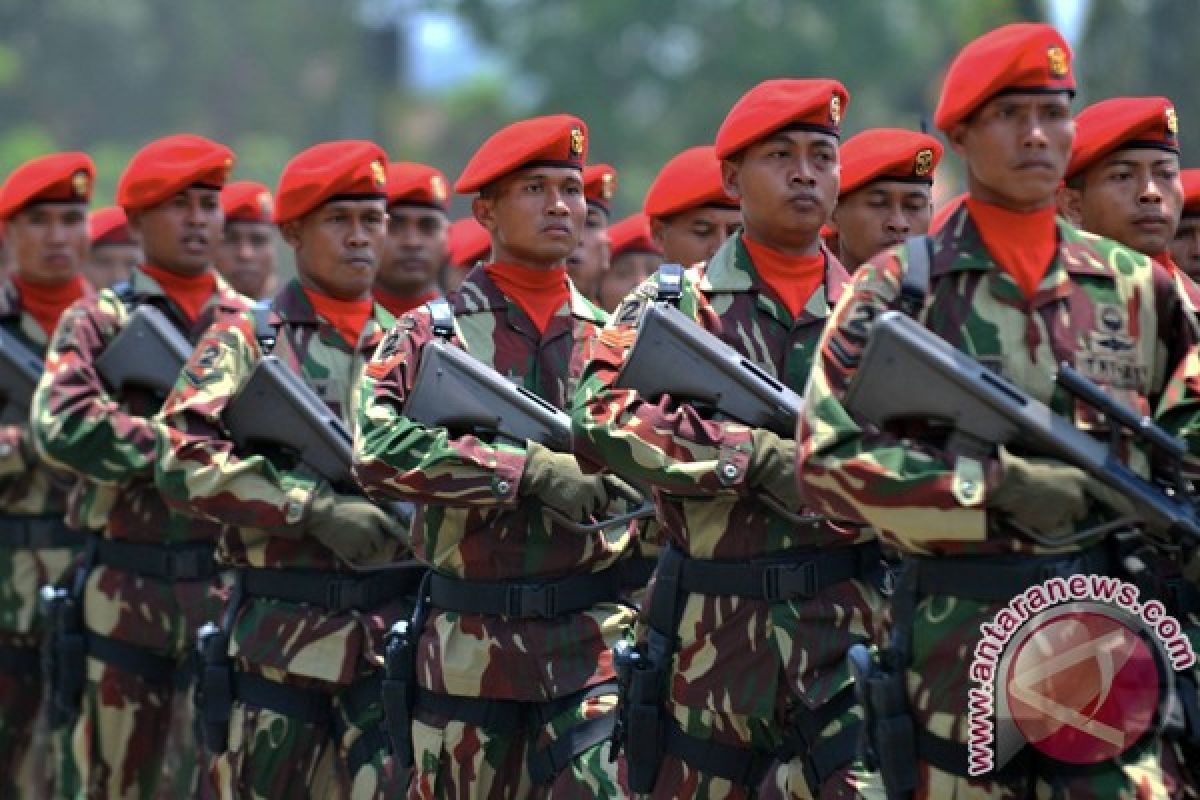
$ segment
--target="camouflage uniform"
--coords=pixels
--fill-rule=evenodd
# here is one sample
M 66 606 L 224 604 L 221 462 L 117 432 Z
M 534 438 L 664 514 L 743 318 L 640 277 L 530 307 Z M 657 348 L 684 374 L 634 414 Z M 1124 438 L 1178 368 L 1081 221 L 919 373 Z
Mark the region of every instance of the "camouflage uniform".
M 127 323 L 131 306 L 149 304 L 162 310 L 177 328 L 194 340 L 217 316 L 245 309 L 249 303 L 218 278 L 215 292 L 192 325 L 149 275 L 135 269 L 124 298 L 111 289 L 78 302 L 63 314 L 50 346 L 46 368 L 33 402 L 33 434 L 48 463 L 82 476 L 69 497 L 68 523 L 97 533 L 88 547 L 95 559 L 82 598 L 88 642 L 87 680 L 81 717 L 75 727 L 73 747 L 87 796 L 152 797 L 164 768 L 164 749 L 175 691 L 189 678 L 195 628 L 219 612 L 212 549 L 221 525 L 168 511 L 153 483 L 153 468 L 159 456 L 163 426 L 151 418 L 162 399 L 135 388 L 114 396 L 100 379 L 93 363 Z M 182 742 L 183 768 L 194 767 L 195 744 Z
M 1095 537 L 1051 548 L 1018 535 L 1004 516 L 988 514 L 987 499 L 1000 471 L 991 459 L 954 458 L 928 429 L 918 426 L 902 435 L 858 427 L 842 404 L 874 316 L 899 304 L 900 285 L 908 265 L 903 248 L 876 257 L 857 272 L 852 289 L 840 302 L 820 343 L 801 426 L 802 483 L 807 498 L 830 512 L 877 526 L 884 540 L 906 556 L 893 604 L 893 649 L 909 633 L 908 645 L 899 647 L 916 732 L 918 796 L 1070 797 L 1163 797 L 1175 778 L 1164 774 L 1159 741 L 1154 737 L 1124 754 L 1120 762 L 1074 771 L 1032 755 L 1000 775 L 966 779 L 968 669 L 981 625 L 1022 588 L 1037 581 L 1024 579 L 1030 567 L 1061 573 L 1110 571 L 1114 565 Z M 1058 221 L 1058 252 L 1033 298 L 1027 300 L 1008 273 L 994 263 L 965 207 L 960 207 L 935 236 L 929 289 L 915 317 L 929 329 L 1000 373 L 1085 431 L 1105 438 L 1108 425 L 1100 414 L 1055 386 L 1056 365 L 1069 361 L 1119 401 L 1145 415 L 1161 401 L 1160 411 L 1182 413 L 1184 422 L 1195 424 L 1195 395 L 1183 389 L 1169 403 L 1164 389 L 1173 372 L 1195 359 L 1184 360 L 1193 340 L 1179 297 L 1166 273 L 1141 254 Z M 1125 447 L 1131 467 L 1146 475 L 1149 463 L 1140 447 Z M 953 580 L 954 592 L 928 592 L 929 580 Z M 1096 503 L 1080 531 L 1108 517 Z
M 413 727 L 415 774 L 409 797 L 543 797 L 533 784 L 530 761 L 546 755 L 565 732 L 589 720 L 610 719 L 616 698 L 610 649 L 632 626 L 633 611 L 615 602 L 598 602 L 584 610 L 542 617 L 461 612 L 440 608 L 435 594 L 417 649 L 418 686 L 432 697 L 517 718 L 505 727 L 450 718 L 419 698 Z M 532 583 L 549 579 L 567 581 L 611 569 L 631 548 L 631 531 L 626 526 L 587 536 L 563 530 L 546 516 L 538 498 L 518 494 L 527 456 L 522 444 L 487 443 L 471 435 L 452 439 L 444 429 L 422 427 L 403 416 L 405 398 L 411 390 L 423 347 L 434 336 L 428 308 L 402 317 L 368 367 L 363 381 L 355 472 L 367 492 L 379 498 L 405 498 L 420 503 L 412 534 L 417 556 L 455 585 L 467 587 L 475 582 Z M 568 403 L 582 370 L 582 343 L 597 332 L 606 317 L 574 290 L 541 334 L 517 304 L 504 295 L 482 267 L 475 268 L 454 297 L 457 345 L 561 409 Z M 621 793 L 607 747 L 597 745 L 558 763 L 562 768 L 544 790 L 551 797 L 612 797 Z
M 173 441 L 157 467 L 160 488 L 173 507 L 230 525 L 218 543 L 218 561 L 238 569 L 239 606 L 232 617 L 229 645 L 237 679 L 261 688 L 235 691 L 227 748 L 210 766 L 221 797 L 324 797 L 351 784 L 353 798 L 393 796 L 403 787 L 385 747 L 379 687 L 383 635 L 392 621 L 411 612 L 410 591 L 371 592 L 374 599 L 362 604 L 329 606 L 303 600 L 284 591 L 255 589 L 265 578 L 302 593 L 319 586 L 321 598 L 333 596 L 324 586 L 356 582 L 355 574 L 315 538 L 285 534 L 296 528 L 319 481 L 308 471 L 287 459 L 235 453 L 221 416 L 265 354 L 253 313 L 228 318 L 205 333 L 162 411 Z M 271 353 L 304 379 L 346 424 L 353 423 L 360 371 L 394 319 L 378 305 L 354 347 L 347 343 L 332 325 L 316 314 L 297 281 L 292 281 L 274 298 L 269 323 L 276 340 Z M 293 697 L 291 710 L 261 697 L 264 681 Z M 293 706 L 298 703 L 311 709 L 306 716 Z M 396 561 L 404 557 L 403 547 L 397 542 Z
M 23 768 L 25 779 L 44 779 L 45 753 L 33 753 L 29 748 L 44 691 L 38 648 L 44 635 L 43 620 L 38 612 L 38 591 L 42 586 L 62 580 L 83 543 L 83 534 L 66 529 L 64 521 L 67 479 L 36 460 L 21 441 L 27 436 L 28 425 L 0 425 L 0 623 L 0 796 L 19 797 L 17 778 Z M 0 285 L 0 325 L 37 355 L 44 353 L 50 338 L 30 314 L 22 309 L 19 292 L 10 280 Z M 44 530 L 34 533 L 30 523 Z
M 671 660 L 666 705 L 667 720 L 692 739 L 717 742 L 760 762 L 760 769 L 747 771 L 741 780 L 724 779 L 682 758 L 669 744 L 654 789 L 655 796 L 745 797 L 757 788 L 759 796 L 832 796 L 852 793 L 847 764 L 855 756 L 853 727 L 858 718 L 843 654 L 852 643 L 873 640 L 882 600 L 871 581 L 838 579 L 811 594 L 751 597 L 709 590 L 680 591 L 675 653 Z M 657 296 L 657 281 L 651 278 L 623 302 L 602 334 L 592 343 L 576 401 L 575 430 L 618 473 L 653 486 L 664 536 L 673 550 L 698 563 L 723 566 L 763 559 L 796 564 L 828 551 L 852 559 L 878 552 L 868 534 L 857 535 L 826 521 L 797 526 L 763 504 L 745 485 L 746 469 L 751 449 L 751 429 L 738 423 L 703 419 L 691 406 L 666 398 L 654 403 L 613 385 L 636 335 L 643 311 Z M 679 310 L 795 390 L 803 391 L 822 326 L 849 276 L 826 250 L 826 278 L 795 320 L 758 277 L 740 235 L 728 239 L 709 262 L 685 271 Z M 799 730 L 813 748 L 841 747 L 847 755 L 832 770 L 810 771 L 804 744 L 790 754 L 778 748 Z M 656 599 L 652 587 L 646 618 L 656 630 Z

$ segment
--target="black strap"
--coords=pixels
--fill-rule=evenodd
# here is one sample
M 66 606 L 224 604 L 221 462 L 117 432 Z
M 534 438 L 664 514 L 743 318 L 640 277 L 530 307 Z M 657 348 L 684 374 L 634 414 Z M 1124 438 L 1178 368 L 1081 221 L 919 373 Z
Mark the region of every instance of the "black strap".
M 1055 577 L 1065 577 L 1075 574 L 1108 574 L 1111 570 L 1111 560 L 1108 548 L 1103 543 L 1083 551 L 1043 556 L 976 556 L 947 558 L 905 557 L 902 569 L 916 571 L 915 590 L 920 595 L 946 595 L 982 601 L 1005 602 L 1033 586 Z
M 67 527 L 61 516 L 39 516 L 5 515 L 0 517 L 0 546 L 16 548 L 45 549 L 81 546 L 85 542 L 84 534 Z
M 351 719 L 361 719 L 371 714 L 371 706 L 380 707 L 382 703 L 381 697 L 383 676 L 381 672 L 374 672 L 369 675 L 358 679 L 345 688 L 339 695 L 339 703 L 345 710 L 346 716 Z
M 683 593 L 694 593 L 717 596 L 734 596 L 761 599 L 771 602 L 812 598 L 830 586 L 849 580 L 878 574 L 881 568 L 882 553 L 878 542 L 872 542 L 822 551 L 806 550 L 788 551 L 748 562 L 739 562 L 686 558 L 682 566 L 680 589 Z
M 586 720 L 564 731 L 548 746 L 529 753 L 527 761 L 531 779 L 535 785 L 548 786 L 570 764 L 573 759 L 594 747 L 611 739 L 615 726 L 617 716 L 615 709 L 600 716 Z
M 318 606 L 330 613 L 340 613 L 352 610 L 368 610 L 394 599 L 414 594 L 419 586 L 425 569 L 397 569 L 366 575 L 318 571 L 246 568 L 240 571 L 241 585 L 246 596 L 273 599 Z
M 31 677 L 36 676 L 41 667 L 41 656 L 38 646 L 20 646 L 5 644 L 0 644 L 0 672 L 12 675 L 19 675 L 23 673 Z
M 86 649 L 88 656 L 104 662 L 124 671 L 138 676 L 148 683 L 162 685 L 173 683 L 178 665 L 176 659 L 159 654 L 151 650 L 116 639 L 87 631 L 85 635 Z
M 523 724 L 524 712 L 520 702 L 443 694 L 418 687 L 416 691 L 415 708 L 444 719 L 459 721 L 485 730 L 493 734 L 512 734 L 519 730 Z
M 622 571 L 619 565 L 600 572 L 569 576 L 561 579 L 534 583 L 469 581 L 434 573 L 430 577 L 430 602 L 433 607 L 461 613 L 484 614 L 526 619 L 533 618 L 549 619 L 565 614 L 580 612 L 601 603 L 617 601 L 622 583 Z
M 109 539 L 96 536 L 96 563 L 102 565 L 161 579 L 187 581 L 207 579 L 217 574 L 220 569 L 214 558 L 215 546 L 212 542 L 201 542 L 176 545 L 161 545 Z
M 902 278 L 898 303 L 901 310 L 908 316 L 916 318 L 922 309 L 929 290 L 931 267 L 933 256 L 933 245 L 931 237 L 923 235 L 909 238 L 905 243 L 906 261 L 906 271 Z
M 682 284 L 684 268 L 681 264 L 674 263 L 661 264 L 656 275 L 657 289 L 656 302 L 668 303 L 677 307 L 682 295 Z
M 390 750 L 387 735 L 380 726 L 376 725 L 362 730 L 361 734 L 347 750 L 345 757 L 347 771 L 352 783 L 358 771 L 375 762 L 377 755 L 388 754 Z
M 672 718 L 667 724 L 665 742 L 665 752 L 672 754 L 696 771 L 716 776 L 736 785 L 754 788 L 761 783 L 775 757 L 773 753 L 721 743 L 711 739 L 703 739 L 686 734 Z
M 332 716 L 330 695 L 320 690 L 303 688 L 270 680 L 251 673 L 235 672 L 233 676 L 233 698 L 245 705 L 267 710 L 304 723 L 319 725 L 326 725 L 330 723 Z
M 438 337 L 447 340 L 453 337 L 455 330 L 454 322 L 455 318 L 454 309 L 444 297 L 439 297 L 426 304 L 430 314 L 433 334 Z
M 619 566 L 621 570 L 621 587 L 628 590 L 644 588 L 648 583 L 654 572 L 657 562 L 656 558 L 636 556 L 620 562 Z

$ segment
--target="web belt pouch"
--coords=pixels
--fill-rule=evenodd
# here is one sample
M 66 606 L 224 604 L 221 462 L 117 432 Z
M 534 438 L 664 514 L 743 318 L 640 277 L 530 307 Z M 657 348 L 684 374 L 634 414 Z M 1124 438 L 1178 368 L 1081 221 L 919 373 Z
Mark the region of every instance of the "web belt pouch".
M 417 692 L 416 669 L 416 648 L 425 624 L 428 576 L 425 577 L 418 594 L 418 601 L 411 619 L 402 619 L 393 624 L 385 638 L 385 666 L 381 692 L 387 733 L 397 766 L 404 770 L 414 767 L 414 756 L 412 742 L 412 720 Z
M 915 736 L 915 726 L 907 700 L 904 669 L 884 664 L 877 659 L 873 661 L 875 668 L 868 674 L 864 690 L 869 743 L 876 757 L 878 768 L 890 798 L 909 797 L 917 786 Z
M 196 711 L 204 747 L 209 754 L 216 755 L 227 751 L 229 726 L 233 702 L 233 659 L 228 655 L 229 633 L 210 621 L 197 630 L 197 646 L 200 663 L 199 678 L 195 694 Z
M 86 643 L 80 601 L 69 588 L 47 585 L 40 592 L 41 611 L 47 623 L 47 646 L 43 647 L 43 672 L 50 687 L 49 720 L 52 727 L 57 728 L 71 723 L 75 718 L 81 705 L 86 675 Z

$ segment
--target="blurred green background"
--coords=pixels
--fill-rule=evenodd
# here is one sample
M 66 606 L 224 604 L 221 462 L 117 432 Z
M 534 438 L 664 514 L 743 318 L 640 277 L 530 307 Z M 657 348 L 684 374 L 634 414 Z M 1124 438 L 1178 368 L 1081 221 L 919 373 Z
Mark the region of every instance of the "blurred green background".
M 584 118 L 591 128 L 591 160 L 610 162 L 620 170 L 616 216 L 636 210 L 646 187 L 663 161 L 686 146 L 710 141 L 729 106 L 752 84 L 769 77 L 832 76 L 851 91 L 846 133 L 881 125 L 915 127 L 932 115 L 943 69 L 961 44 L 996 25 L 1018 20 L 1050 20 L 1074 43 L 1081 88 L 1076 107 L 1113 94 L 1165 94 L 1177 101 L 1184 148 L 1200 125 L 1194 78 L 1200 75 L 1200 48 L 1193 46 L 1198 0 L 563 0 L 37 0 L 0 0 L 0 171 L 52 149 L 84 149 L 99 163 L 96 205 L 109 203 L 124 162 L 143 142 L 185 129 L 231 144 L 240 157 L 234 177 L 262 180 L 273 187 L 285 160 L 304 146 L 330 138 L 373 138 L 395 159 L 427 161 L 455 177 L 475 147 L 501 124 L 528 115 L 569 111 Z M 957 166 L 951 157 L 941 177 L 941 196 L 958 190 Z

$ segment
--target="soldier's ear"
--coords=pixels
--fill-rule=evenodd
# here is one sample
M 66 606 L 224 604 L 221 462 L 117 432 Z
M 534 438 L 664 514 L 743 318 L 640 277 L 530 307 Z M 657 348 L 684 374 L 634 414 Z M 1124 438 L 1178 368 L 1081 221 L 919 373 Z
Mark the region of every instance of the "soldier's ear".
M 280 233 L 287 245 L 294 249 L 298 249 L 300 245 L 300 222 L 297 220 L 291 220 L 279 226 Z
M 1082 190 L 1060 185 L 1056 193 L 1056 203 L 1059 214 L 1077 227 L 1083 227 L 1082 196 Z
M 665 243 L 667 223 L 663 219 L 657 218 L 650 218 L 650 224 L 652 237 L 654 241 L 660 249 L 664 248 Z
M 740 160 L 734 160 L 728 159 L 721 161 L 721 171 L 723 188 L 726 195 L 739 200 L 742 199 L 740 188 Z
M 968 128 L 966 122 L 960 122 L 953 127 L 947 134 L 947 139 L 953 151 L 961 157 L 964 155 L 965 146 L 964 143 Z
M 491 195 L 479 194 L 472 201 L 472 212 L 477 222 L 487 230 L 490 234 L 494 234 L 496 226 L 494 203 L 494 199 Z
M 141 239 L 141 222 L 143 218 L 143 213 L 141 209 L 130 209 L 126 211 L 127 222 L 127 226 L 133 238 L 140 243 Z

